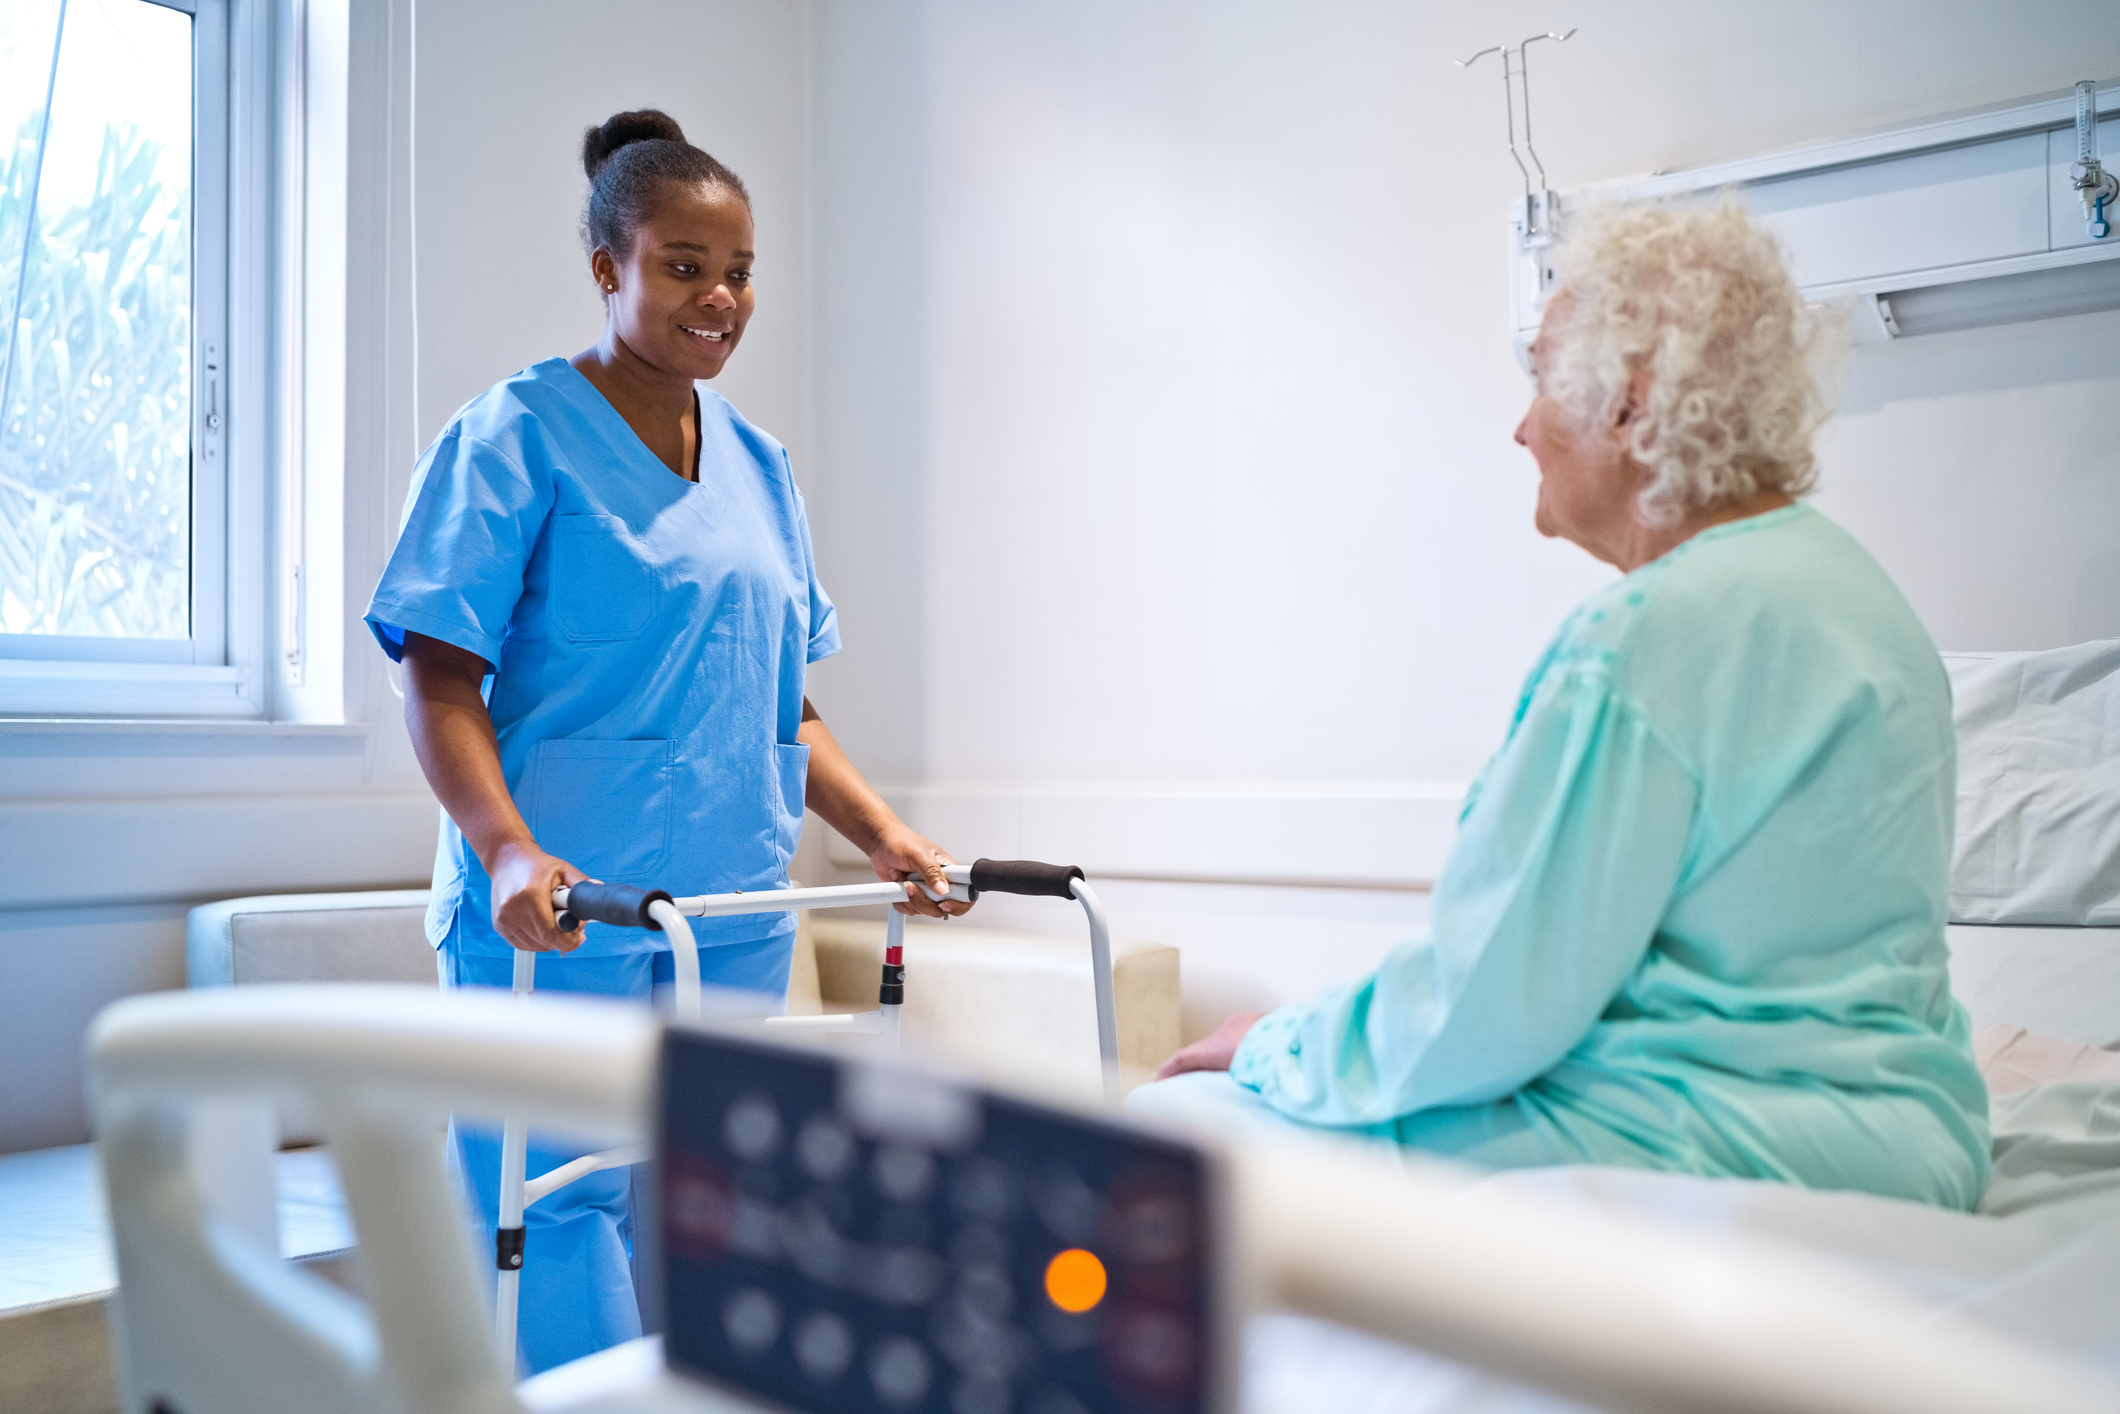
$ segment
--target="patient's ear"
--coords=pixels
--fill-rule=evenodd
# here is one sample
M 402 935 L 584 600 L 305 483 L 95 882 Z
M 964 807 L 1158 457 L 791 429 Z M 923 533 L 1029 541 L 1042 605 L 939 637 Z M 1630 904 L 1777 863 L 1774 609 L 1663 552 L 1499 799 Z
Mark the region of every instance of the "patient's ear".
M 1616 414 L 1614 424 L 1616 428 L 1628 428 L 1644 414 L 1651 382 L 1650 374 L 1644 369 L 1636 369 L 1630 376 L 1627 393 Z

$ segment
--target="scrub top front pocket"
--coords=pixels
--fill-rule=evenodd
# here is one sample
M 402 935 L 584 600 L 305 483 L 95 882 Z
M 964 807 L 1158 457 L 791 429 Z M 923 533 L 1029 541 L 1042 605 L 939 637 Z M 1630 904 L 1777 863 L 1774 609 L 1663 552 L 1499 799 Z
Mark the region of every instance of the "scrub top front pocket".
M 635 637 L 649 624 L 660 602 L 661 588 L 656 570 L 621 516 L 590 514 L 565 514 L 552 517 L 553 533 L 550 612 L 554 624 L 567 639 L 577 642 L 621 641 Z
M 533 756 L 523 804 L 533 834 L 542 850 L 603 881 L 647 885 L 666 862 L 673 811 L 672 784 L 674 744 L 667 740 L 608 740 L 554 739 L 540 742 Z

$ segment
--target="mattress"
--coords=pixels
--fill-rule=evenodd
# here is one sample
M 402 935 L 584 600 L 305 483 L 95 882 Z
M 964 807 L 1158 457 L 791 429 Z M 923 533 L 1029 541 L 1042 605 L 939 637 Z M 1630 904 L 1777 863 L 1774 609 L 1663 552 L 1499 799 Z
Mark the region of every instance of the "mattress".
M 1772 1183 L 1708 1179 L 1613 1168 L 1578 1167 L 1496 1174 L 1469 1186 L 1459 1202 L 1497 1191 L 1530 1193 L 1577 1207 L 1586 1222 L 1655 1224 L 1783 1244 L 1885 1283 L 1930 1309 L 1958 1314 L 2065 1358 L 2091 1363 L 2120 1382 L 2120 1304 L 2111 1297 L 2120 1262 L 2120 1080 L 2071 1079 L 2036 1085 L 1992 1101 L 1995 1169 L 1980 1211 L 1968 1215 L 1860 1194 L 1815 1192 Z M 1250 1414 L 1570 1414 L 1587 1407 L 1351 1330 L 1293 1314 L 1268 1313 L 1253 1319 L 1246 1346 L 1245 1409 Z

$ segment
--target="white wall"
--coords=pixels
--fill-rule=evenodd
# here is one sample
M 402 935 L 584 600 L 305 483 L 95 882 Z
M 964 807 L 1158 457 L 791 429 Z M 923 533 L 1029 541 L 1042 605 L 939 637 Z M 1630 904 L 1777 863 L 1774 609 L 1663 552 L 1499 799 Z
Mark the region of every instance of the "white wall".
M 717 387 L 759 424 L 801 453 L 808 310 L 808 8 L 802 3 L 749 4 L 738 0 L 631 0 L 623 6 L 587 7 L 564 0 L 424 0 L 420 16 L 419 199 L 421 313 L 420 434 L 422 448 L 460 405 L 521 366 L 588 348 L 602 332 L 603 316 L 578 232 L 587 186 L 579 155 L 584 129 L 620 110 L 657 106 L 677 118 L 690 140 L 718 156 L 743 178 L 751 194 L 760 256 L 755 268 L 758 309 L 738 356 Z
M 2113 411 L 2120 406 L 2120 311 L 1921 338 L 1853 351 L 1839 418 L 1823 439 L 1826 481 L 1817 504 L 1855 530 L 1902 585 L 1943 647 L 1978 650 L 2052 647 L 2120 634 L 2120 440 Z
M 1727 158 L 2029 95 L 2120 72 L 2110 2 L 1705 6 L 1658 0 L 1579 5 L 1089 0 L 1068 4 L 933 0 L 894 11 L 845 0 L 820 5 L 815 121 L 821 220 L 811 503 L 828 584 L 845 605 L 890 604 L 888 618 L 849 616 L 849 649 L 817 672 L 814 694 L 862 758 L 888 763 L 912 816 L 957 850 L 1070 852 L 1092 867 L 1198 881 L 1250 875 L 1347 885 L 1335 854 L 1407 861 L 1363 906 L 1379 926 L 1416 926 L 1447 831 L 1451 795 L 1498 741 L 1523 672 L 1567 609 L 1608 573 L 1575 550 L 1532 535 L 1533 468 L 1509 437 L 1528 393 L 1508 346 L 1504 211 L 1518 180 L 1502 144 L 1500 74 L 1450 64 L 1489 44 L 1580 23 L 1578 38 L 1534 52 L 1539 145 L 1556 186 Z M 2120 517 L 2111 411 L 2120 388 L 2120 315 L 1926 339 L 1863 353 L 1851 368 L 1845 415 L 1828 435 L 1824 506 L 1874 547 L 1946 646 L 2037 646 L 2120 632 L 2120 578 L 2107 531 Z M 1314 918 L 1345 899 L 1197 883 L 1162 885 L 1138 921 L 1187 947 L 1187 973 L 1256 961 L 1260 927 L 1350 973 L 1378 952 L 1377 936 Z M 854 523 L 883 491 L 921 512 L 920 532 L 889 546 Z M 887 450 L 863 448 L 884 409 Z
M 619 15 L 549 0 L 426 0 L 418 6 L 419 402 L 413 419 L 408 174 L 399 145 L 409 111 L 410 46 L 402 0 L 354 0 L 356 139 L 343 498 L 315 509 L 320 532 L 344 535 L 342 610 L 344 726 L 0 726 L 0 1131 L 0 1152 L 76 1141 L 86 1135 L 78 1056 L 87 1019 L 112 998 L 182 984 L 184 912 L 194 902 L 265 892 L 424 886 L 432 862 L 436 814 L 403 731 L 400 704 L 360 617 L 384 560 L 416 454 L 459 404 L 526 363 L 593 343 L 602 322 L 575 231 L 586 187 L 577 159 L 582 128 L 621 107 L 662 106 L 747 179 L 758 212 L 761 308 L 727 381 L 730 398 L 801 453 L 806 359 L 808 14 L 803 4 L 631 3 Z

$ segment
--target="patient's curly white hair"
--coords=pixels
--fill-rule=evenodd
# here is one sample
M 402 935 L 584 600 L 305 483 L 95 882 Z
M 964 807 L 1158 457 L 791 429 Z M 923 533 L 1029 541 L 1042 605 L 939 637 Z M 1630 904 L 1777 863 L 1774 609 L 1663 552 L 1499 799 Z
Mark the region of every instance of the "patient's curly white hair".
M 1775 238 L 1751 222 L 1734 198 L 1704 208 L 1645 205 L 1592 209 L 1573 219 L 1558 256 L 1560 283 L 1540 341 L 1541 388 L 1581 425 L 1608 425 L 1618 415 L 1637 370 L 1647 374 L 1646 407 L 1631 427 L 1630 451 L 1653 475 L 1638 501 L 1644 521 L 1662 525 L 1687 512 L 1718 509 L 1769 491 L 1802 496 L 1816 484 L 1813 436 L 1831 410 L 1819 379 L 1818 358 L 1838 347 L 1838 322 L 1805 308 Z

